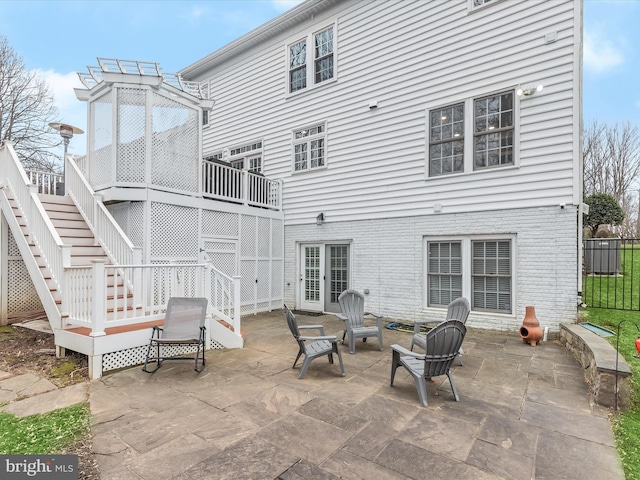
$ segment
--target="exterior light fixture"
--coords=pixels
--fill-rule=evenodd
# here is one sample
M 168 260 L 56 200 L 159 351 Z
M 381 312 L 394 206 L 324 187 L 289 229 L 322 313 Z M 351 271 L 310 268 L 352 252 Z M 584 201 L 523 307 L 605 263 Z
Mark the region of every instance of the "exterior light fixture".
M 516 92 L 517 95 L 520 96 L 524 95 L 525 96 L 530 96 L 534 94 L 543 90 L 543 85 L 539 85 L 537 86 L 533 86 L 525 88 L 518 88 Z
M 323 213 L 320 213 L 316 218 L 316 225 L 321 226 L 324 222 L 325 218 Z
M 65 191 L 66 167 L 66 157 L 69 143 L 74 134 L 82 134 L 85 132 L 77 127 L 66 124 L 55 122 L 48 124 L 51 128 L 58 131 L 63 140 L 64 146 L 63 169 L 63 181 L 57 184 L 56 189 L 56 195 L 64 195 Z

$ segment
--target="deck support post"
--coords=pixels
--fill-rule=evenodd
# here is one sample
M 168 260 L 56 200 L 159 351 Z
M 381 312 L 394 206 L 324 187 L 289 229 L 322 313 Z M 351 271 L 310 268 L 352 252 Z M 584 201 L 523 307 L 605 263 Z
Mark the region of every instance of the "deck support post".
M 106 317 L 106 311 L 105 264 L 105 260 L 99 259 L 92 259 L 92 293 L 93 297 L 92 308 L 92 317 L 93 317 L 91 337 L 103 336 L 106 335 L 105 329 Z

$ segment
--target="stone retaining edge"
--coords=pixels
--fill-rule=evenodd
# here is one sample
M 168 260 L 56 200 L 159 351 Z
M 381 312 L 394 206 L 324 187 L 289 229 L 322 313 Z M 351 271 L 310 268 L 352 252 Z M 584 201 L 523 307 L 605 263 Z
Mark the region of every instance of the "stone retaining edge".
M 585 376 L 595 403 L 600 406 L 611 408 L 615 408 L 616 374 L 617 376 L 618 398 L 618 409 L 627 410 L 630 400 L 630 378 L 632 373 L 630 368 L 623 356 L 617 355 L 617 351 L 608 341 L 578 324 L 560 323 L 560 343 L 573 354 L 585 370 Z M 616 355 L 618 364 L 616 369 Z

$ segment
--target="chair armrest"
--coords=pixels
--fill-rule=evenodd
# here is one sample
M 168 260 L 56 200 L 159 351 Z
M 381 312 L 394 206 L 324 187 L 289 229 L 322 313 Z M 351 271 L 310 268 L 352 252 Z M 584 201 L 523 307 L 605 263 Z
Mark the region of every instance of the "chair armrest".
M 391 347 L 393 350 L 404 356 L 410 356 L 419 359 L 423 360 L 425 359 L 425 355 L 423 354 L 419 354 L 415 352 L 409 350 L 397 344 L 392 344 Z
M 312 341 L 327 340 L 333 343 L 342 343 L 342 341 L 338 340 L 336 336 L 300 336 L 299 339 L 305 341 L 307 340 Z
M 382 316 L 374 313 L 368 312 L 364 312 L 364 316 L 371 316 L 375 318 L 377 325 L 378 329 L 381 329 L 382 327 Z
M 323 336 L 325 335 L 324 326 L 322 325 L 298 325 L 298 329 L 301 330 L 315 329 L 319 330 L 321 335 Z
M 336 315 L 339 319 L 343 321 L 347 321 L 348 319 L 348 317 L 347 317 L 341 313 L 337 313 Z

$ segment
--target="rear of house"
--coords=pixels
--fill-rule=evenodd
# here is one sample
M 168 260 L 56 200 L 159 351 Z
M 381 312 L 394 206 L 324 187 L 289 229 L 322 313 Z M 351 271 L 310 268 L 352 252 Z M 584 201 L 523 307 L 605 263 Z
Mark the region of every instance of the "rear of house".
M 520 326 L 527 305 L 534 305 L 542 325 L 556 332 L 560 322 L 575 320 L 580 289 L 581 173 L 580 136 L 582 2 L 569 0 L 515 2 L 495 0 L 410 1 L 309 0 L 179 72 L 187 80 L 203 83 L 216 105 L 204 120 L 202 156 L 283 180 L 284 240 L 283 301 L 302 310 L 336 312 L 338 296 L 347 287 L 367 294 L 367 308 L 389 318 L 407 320 L 443 317 L 447 303 L 461 294 L 471 299 L 469 326 L 514 331 Z

